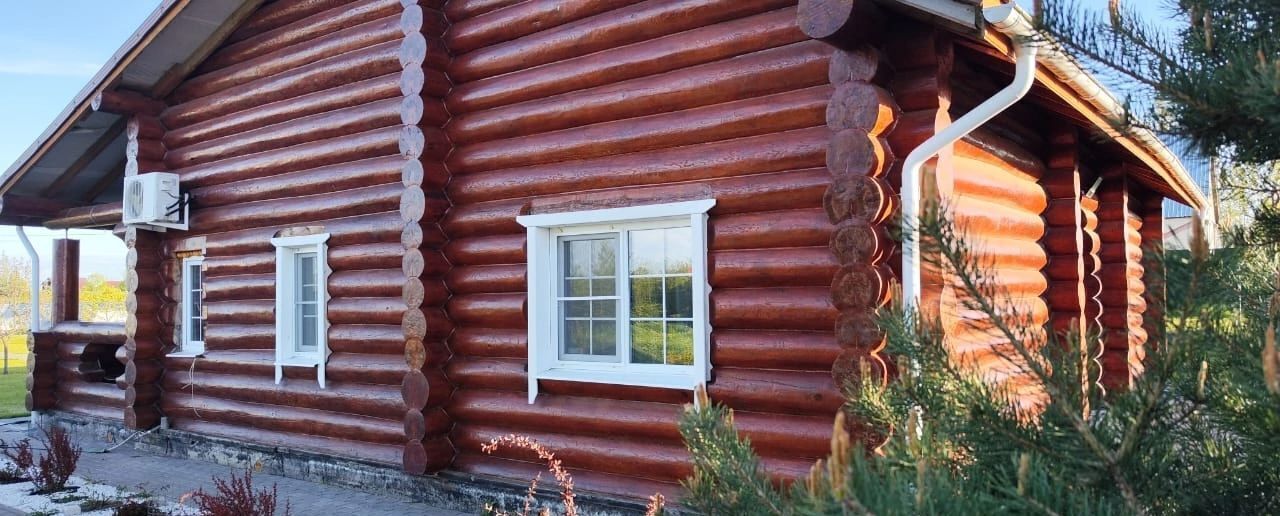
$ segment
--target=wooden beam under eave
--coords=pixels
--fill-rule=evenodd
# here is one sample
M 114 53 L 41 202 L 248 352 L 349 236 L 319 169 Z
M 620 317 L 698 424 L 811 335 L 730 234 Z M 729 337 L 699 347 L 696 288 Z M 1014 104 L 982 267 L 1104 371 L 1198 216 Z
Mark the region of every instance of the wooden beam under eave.
M 154 98 L 165 98 L 174 90 L 230 36 L 238 26 L 264 4 L 266 0 L 251 0 L 246 2 L 235 11 L 192 53 L 188 59 L 169 68 L 156 83 L 152 88 L 150 92 Z
M 114 166 L 110 167 L 108 173 L 103 176 L 97 183 L 95 183 L 85 195 L 81 197 L 81 201 L 87 203 L 91 203 L 101 195 L 104 191 L 115 183 L 124 173 L 127 160 L 127 156 Z
M 126 119 L 122 117 L 114 123 L 87 149 L 83 152 L 79 158 L 66 169 L 47 187 L 40 194 L 45 197 L 53 197 L 60 193 L 63 188 L 72 181 L 122 133 L 126 125 Z
M 114 226 L 122 221 L 122 202 L 117 202 L 72 208 L 60 211 L 57 216 L 47 220 L 42 224 L 49 229 L 93 228 Z
M 8 217 L 30 217 L 38 219 L 44 219 L 54 216 L 62 210 L 76 206 L 72 203 L 40 197 L 21 196 L 13 194 L 7 194 L 0 198 L 0 215 Z

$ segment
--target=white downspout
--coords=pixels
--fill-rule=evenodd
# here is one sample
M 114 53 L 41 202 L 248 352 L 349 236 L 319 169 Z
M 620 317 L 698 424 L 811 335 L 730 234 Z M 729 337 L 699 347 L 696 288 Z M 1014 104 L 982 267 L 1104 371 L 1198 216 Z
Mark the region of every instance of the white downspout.
M 16 229 L 17 234 L 27 253 L 31 263 L 30 294 L 31 302 L 30 327 L 30 331 L 34 332 L 42 330 L 40 319 L 40 263 L 39 256 L 32 245 L 26 234 L 24 226 L 17 226 Z
M 1026 95 L 1034 83 L 1036 66 L 1037 46 L 1032 42 L 1013 37 L 1013 46 L 1015 54 L 1015 73 L 1012 83 L 921 144 L 908 155 L 903 163 L 901 198 L 904 238 L 902 259 L 904 307 L 918 308 L 921 295 L 921 263 L 919 247 L 919 216 L 921 209 L 921 172 L 924 164 L 936 154 L 1004 111 Z M 1002 31 L 1023 19 L 1018 16 L 1013 4 L 1004 4 L 986 9 L 982 12 L 987 22 Z

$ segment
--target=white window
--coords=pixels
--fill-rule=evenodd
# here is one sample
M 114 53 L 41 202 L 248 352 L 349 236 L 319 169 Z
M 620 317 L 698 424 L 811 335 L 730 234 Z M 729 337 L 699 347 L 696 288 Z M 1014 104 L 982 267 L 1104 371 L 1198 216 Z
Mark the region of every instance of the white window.
M 309 235 L 273 238 L 272 243 L 276 248 L 276 357 L 275 362 L 276 384 L 281 382 L 284 367 L 316 367 L 318 382 L 321 388 L 325 388 L 325 366 L 329 353 L 326 336 L 328 325 L 326 311 L 328 267 L 326 257 L 326 244 L 329 234 Z
M 539 379 L 547 379 L 686 389 L 692 389 L 709 379 L 709 334 L 706 229 L 706 213 L 715 203 L 714 199 L 655 205 L 517 217 L 528 230 L 529 324 L 529 403 L 536 399 Z
M 181 281 L 182 287 L 180 337 L 179 342 L 180 348 L 178 354 L 194 356 L 202 354 L 204 350 L 205 317 L 203 307 L 203 263 L 204 259 L 201 255 L 182 259 L 181 274 Z

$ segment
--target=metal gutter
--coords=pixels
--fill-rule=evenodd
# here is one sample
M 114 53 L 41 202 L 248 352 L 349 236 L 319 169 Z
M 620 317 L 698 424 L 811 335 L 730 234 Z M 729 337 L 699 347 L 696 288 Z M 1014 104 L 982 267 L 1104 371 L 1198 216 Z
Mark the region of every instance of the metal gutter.
M 31 301 L 29 331 L 34 332 L 41 330 L 40 313 L 40 261 L 38 255 L 25 232 L 25 226 L 16 226 L 17 234 L 28 255 L 31 262 L 30 293 Z

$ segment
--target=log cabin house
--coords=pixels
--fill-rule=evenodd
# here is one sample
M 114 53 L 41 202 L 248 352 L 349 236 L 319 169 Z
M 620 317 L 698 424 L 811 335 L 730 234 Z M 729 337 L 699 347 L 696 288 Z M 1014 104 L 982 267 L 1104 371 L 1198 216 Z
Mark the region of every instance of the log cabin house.
M 1162 199 L 1199 207 L 1204 198 L 1173 155 L 1148 132 L 1116 129 L 1117 101 L 1050 42 L 1030 43 L 1025 12 L 988 0 L 235 0 L 166 0 L 0 180 L 0 222 L 16 225 L 113 229 L 127 244 L 128 320 L 120 326 L 76 321 L 77 242 L 56 241 L 53 324 L 34 327 L 27 405 L 44 416 L 155 432 L 307 455 L 329 465 L 360 464 L 451 487 L 481 481 L 518 491 L 541 467 L 521 452 L 481 453 L 481 444 L 509 432 L 529 436 L 556 450 L 584 492 L 630 501 L 659 490 L 674 495 L 690 468 L 675 422 L 695 385 L 736 410 L 736 422 L 780 479 L 800 475 L 825 454 L 843 383 L 863 373 L 888 376 L 873 315 L 898 277 L 914 284 L 922 308 L 939 312 L 956 352 L 983 358 L 998 341 L 967 324 L 945 279 L 920 270 L 887 235 L 906 202 L 947 201 L 1004 288 L 1050 331 L 1090 327 L 1105 330 L 1100 382 L 1122 387 L 1141 369 L 1149 298 L 1141 247 L 1160 244 Z M 970 130 L 941 139 L 975 107 L 989 113 Z

